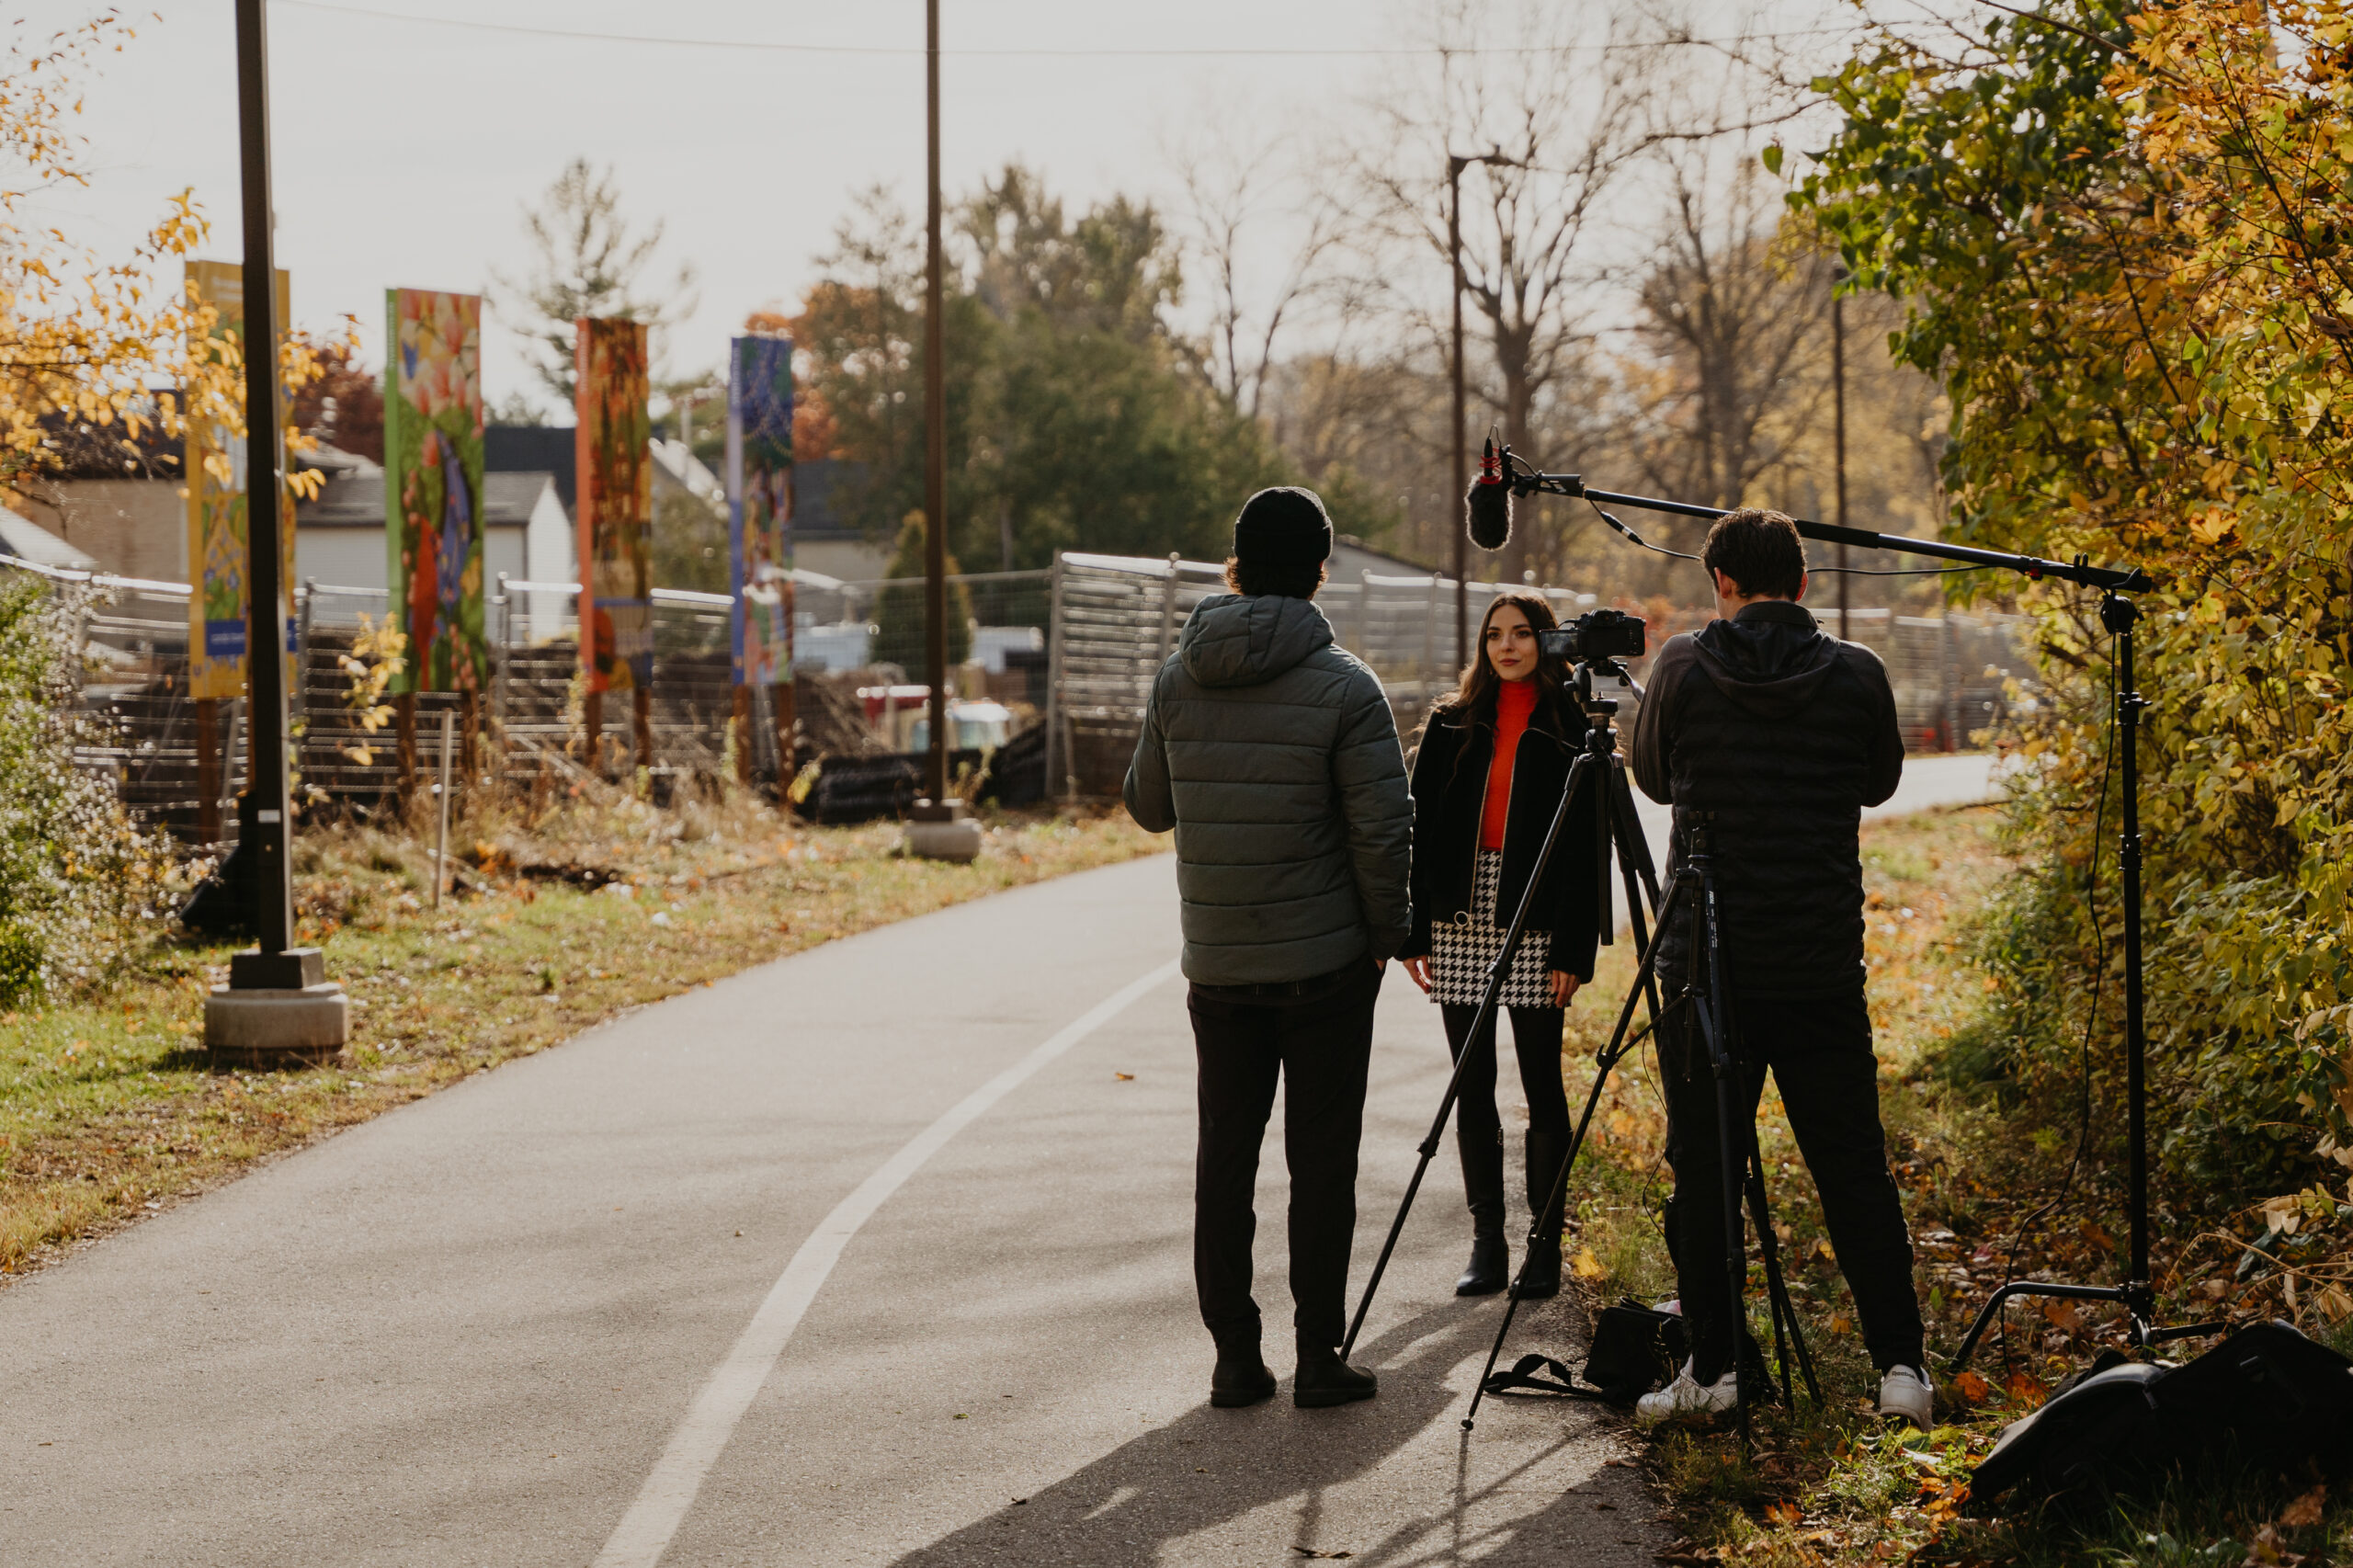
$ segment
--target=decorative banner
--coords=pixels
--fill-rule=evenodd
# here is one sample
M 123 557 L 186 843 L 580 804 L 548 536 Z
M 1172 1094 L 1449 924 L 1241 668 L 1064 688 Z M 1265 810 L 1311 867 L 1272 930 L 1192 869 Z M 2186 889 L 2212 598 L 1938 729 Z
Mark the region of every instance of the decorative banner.
M 653 650 L 650 590 L 651 472 L 647 329 L 643 324 L 624 319 L 578 319 L 576 325 L 576 506 L 582 591 L 579 614 L 583 666 L 591 693 L 651 687 Z
M 196 412 L 187 426 L 184 452 L 190 583 L 189 696 L 198 699 L 235 699 L 245 694 L 248 609 L 247 460 L 244 438 Z M 185 286 L 191 304 L 211 304 L 216 312 L 209 339 L 244 343 L 243 267 L 236 264 L 198 261 L 187 264 Z M 298 628 L 293 612 L 295 525 L 293 494 L 281 486 L 281 612 L 290 655 Z M 275 308 L 281 340 L 290 328 L 290 308 L 288 273 L 278 270 Z M 192 343 L 191 352 L 218 356 L 220 351 Z M 240 409 L 244 402 L 241 369 L 234 396 Z
M 790 685 L 792 678 L 792 343 L 782 335 L 760 334 L 732 340 L 725 464 L 730 509 L 731 591 L 733 596 L 733 679 L 736 685 Z
M 483 411 L 480 373 L 480 297 L 397 288 L 387 291 L 387 366 L 384 404 L 386 535 L 391 620 L 408 636 L 405 666 L 393 684 L 396 690 L 482 690 L 489 674 L 484 607 Z

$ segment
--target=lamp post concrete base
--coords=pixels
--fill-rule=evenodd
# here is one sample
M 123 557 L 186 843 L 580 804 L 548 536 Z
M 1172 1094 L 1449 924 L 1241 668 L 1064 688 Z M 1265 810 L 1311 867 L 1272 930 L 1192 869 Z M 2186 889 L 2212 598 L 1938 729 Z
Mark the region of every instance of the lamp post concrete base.
M 215 1064 L 270 1069 L 297 1065 L 323 1065 L 340 1057 L 348 1036 L 348 1002 L 339 983 L 323 983 L 294 989 L 215 987 L 207 997 L 205 1017 L 206 1051 Z
M 906 825 L 904 845 L 907 853 L 923 858 L 964 863 L 976 858 L 983 839 L 980 823 L 966 815 L 962 801 L 952 799 L 941 801 L 917 801 Z

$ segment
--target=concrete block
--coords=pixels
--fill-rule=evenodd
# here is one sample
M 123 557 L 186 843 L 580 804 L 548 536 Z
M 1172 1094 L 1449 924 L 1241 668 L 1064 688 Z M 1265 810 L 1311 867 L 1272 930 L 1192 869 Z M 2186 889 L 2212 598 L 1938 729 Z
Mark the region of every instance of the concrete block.
M 944 821 L 911 821 L 906 824 L 904 844 L 908 853 L 924 858 L 968 863 L 977 856 L 983 841 L 982 826 L 977 820 L 961 817 Z
M 348 1036 L 348 1001 L 338 983 L 324 983 L 296 989 L 212 989 L 206 1002 L 205 1036 L 208 1052 L 217 1063 L 268 1068 L 324 1064 L 340 1056 Z

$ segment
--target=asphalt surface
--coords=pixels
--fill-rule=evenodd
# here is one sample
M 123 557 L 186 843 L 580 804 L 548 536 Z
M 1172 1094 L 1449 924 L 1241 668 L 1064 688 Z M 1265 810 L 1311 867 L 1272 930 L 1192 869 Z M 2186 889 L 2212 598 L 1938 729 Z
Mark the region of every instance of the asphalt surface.
M 1457 1424 L 1502 1306 L 1450 1296 L 1468 1237 L 1450 1142 L 1433 1169 L 1358 1351 L 1383 1380 L 1379 1400 L 1335 1411 L 1208 1409 L 1209 1349 L 1189 1290 L 1192 1054 L 1180 980 L 1162 979 L 1083 1036 L 1070 1027 L 1175 956 L 1173 865 L 1164 857 L 1011 892 L 816 949 L 643 1011 L 338 1136 L 97 1244 L 0 1293 L 0 1561 L 9 1563 L 337 1564 L 1276 1564 L 1347 1552 L 1356 1563 L 1646 1563 L 1665 1537 L 1608 1421 L 1590 1406 L 1495 1401 L 1469 1436 Z M 1442 1088 L 1445 1057 L 1435 1009 L 1392 973 L 1379 1017 L 1360 1191 L 1357 1278 L 1363 1278 Z M 1279 1115 L 1263 1164 L 1259 1260 L 1271 1349 L 1284 1350 Z M 1548 1303 L 1524 1312 L 1512 1349 L 1570 1350 L 1568 1310 Z

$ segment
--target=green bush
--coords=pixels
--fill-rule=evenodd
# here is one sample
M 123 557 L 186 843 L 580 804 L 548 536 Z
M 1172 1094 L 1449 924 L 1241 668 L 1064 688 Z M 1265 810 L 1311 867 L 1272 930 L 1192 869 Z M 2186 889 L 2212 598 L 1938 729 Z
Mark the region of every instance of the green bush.
M 32 578 L 0 583 L 0 1006 L 101 983 L 156 925 L 168 866 L 159 845 L 140 835 L 123 812 L 109 782 L 75 768 L 74 752 L 84 727 L 74 710 L 71 661 L 77 607 L 68 594 Z

